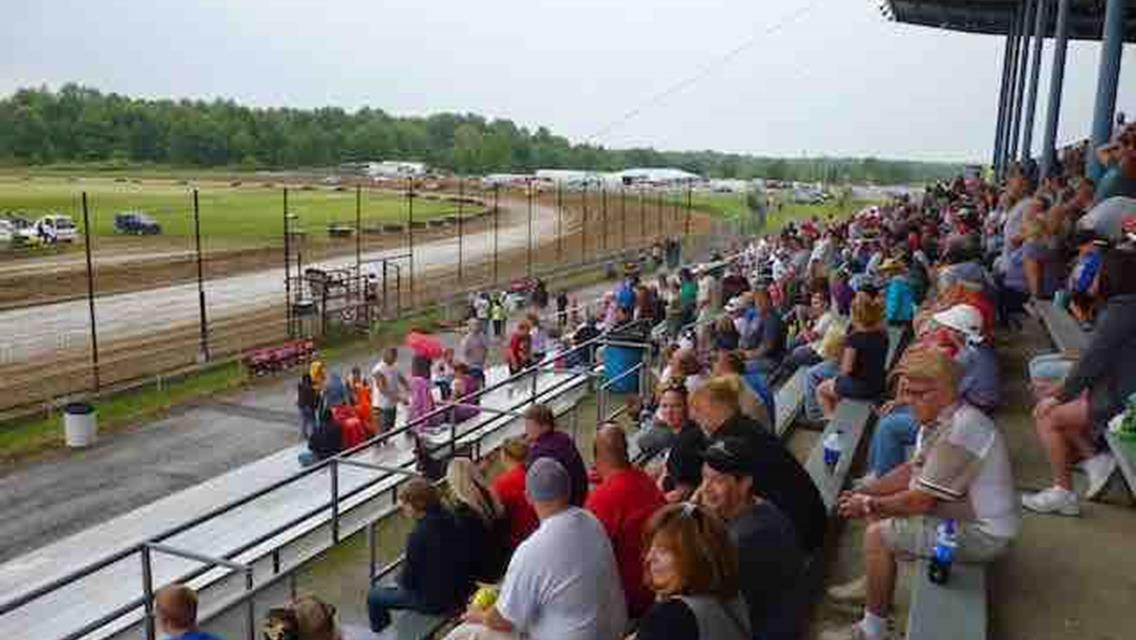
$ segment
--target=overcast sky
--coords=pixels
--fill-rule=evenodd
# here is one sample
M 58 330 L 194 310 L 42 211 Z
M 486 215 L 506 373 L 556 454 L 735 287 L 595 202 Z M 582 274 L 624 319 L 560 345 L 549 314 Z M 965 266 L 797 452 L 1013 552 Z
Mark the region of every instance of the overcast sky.
M 164 0 L 112 1 L 0 0 L 0 93 L 26 86 L 75 82 L 136 97 L 227 97 L 250 105 L 312 107 L 334 104 L 351 110 L 368 104 L 398 115 L 466 111 L 549 128 L 576 141 L 589 140 L 611 146 L 649 145 L 662 149 L 710 149 L 770 155 L 843 155 L 986 161 L 993 135 L 1003 39 L 894 24 L 880 17 L 877 0 L 481 0 L 327 0 L 320 2 L 277 0 Z M 1099 44 L 1074 42 L 1069 50 L 1060 141 L 1082 137 L 1089 132 Z M 1129 46 L 1120 85 L 1119 108 L 1136 112 L 1136 60 Z M 695 75 L 699 80 L 655 103 L 650 98 Z M 749 41 L 752 45 L 721 63 L 723 56 Z M 1039 102 L 1037 149 L 1045 104 Z M 1041 96 L 1047 95 L 1048 70 L 1042 73 Z M 627 120 L 623 115 L 641 106 L 643 110 Z

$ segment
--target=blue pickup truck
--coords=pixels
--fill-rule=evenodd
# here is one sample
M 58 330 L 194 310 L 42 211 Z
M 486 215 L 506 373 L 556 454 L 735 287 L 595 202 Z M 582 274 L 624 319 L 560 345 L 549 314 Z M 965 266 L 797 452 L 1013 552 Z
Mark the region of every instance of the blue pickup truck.
M 128 211 L 115 214 L 114 227 L 117 232 L 135 235 L 159 235 L 161 232 L 161 227 L 159 223 L 150 216 L 142 212 L 134 211 Z

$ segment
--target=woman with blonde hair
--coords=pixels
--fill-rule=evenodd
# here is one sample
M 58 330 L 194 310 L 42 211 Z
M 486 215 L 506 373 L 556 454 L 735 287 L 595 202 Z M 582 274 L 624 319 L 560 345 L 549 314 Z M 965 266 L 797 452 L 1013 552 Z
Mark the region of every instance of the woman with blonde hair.
M 845 338 L 845 344 L 840 363 L 840 373 L 834 378 L 822 382 L 816 389 L 816 398 L 825 417 L 830 417 L 841 399 L 847 398 L 863 400 L 871 400 L 880 396 L 885 390 L 886 376 L 886 358 L 889 340 L 884 325 L 884 311 L 882 303 L 875 297 L 860 291 L 853 299 L 851 313 L 851 330 Z
M 510 521 L 500 501 L 492 491 L 480 470 L 468 457 L 456 457 L 448 463 L 446 474 L 446 479 L 454 505 L 453 512 L 469 552 L 466 556 L 471 559 L 470 575 L 483 582 L 495 582 L 501 578 L 508 560 L 509 550 Z
M 752 634 L 746 606 L 740 594 L 737 550 L 721 520 L 705 509 L 692 503 L 682 503 L 665 507 L 656 512 L 646 527 L 647 552 L 644 561 L 644 575 L 648 586 L 657 594 L 657 601 L 641 620 L 636 635 L 637 640 L 748 640 Z

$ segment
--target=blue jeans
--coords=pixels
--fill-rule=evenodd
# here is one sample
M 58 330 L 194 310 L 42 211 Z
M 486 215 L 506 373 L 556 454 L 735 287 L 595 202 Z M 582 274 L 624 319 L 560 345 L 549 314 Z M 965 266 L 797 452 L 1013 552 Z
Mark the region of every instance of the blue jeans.
M 808 368 L 806 378 L 806 385 L 804 397 L 804 409 L 805 417 L 810 420 L 819 420 L 824 416 L 816 396 L 816 390 L 820 383 L 828 379 L 836 377 L 839 372 L 838 364 L 833 361 L 825 360 Z
M 911 407 L 901 406 L 878 420 L 871 444 L 869 455 L 869 468 L 877 477 L 881 477 L 903 463 L 906 458 L 905 451 L 907 447 L 915 444 L 918 432 L 918 424 Z
M 390 625 L 391 621 L 390 611 L 402 609 L 417 609 L 417 599 L 413 593 L 399 586 L 393 586 L 373 585 L 370 590 L 367 599 L 367 604 L 371 630 L 377 634 Z

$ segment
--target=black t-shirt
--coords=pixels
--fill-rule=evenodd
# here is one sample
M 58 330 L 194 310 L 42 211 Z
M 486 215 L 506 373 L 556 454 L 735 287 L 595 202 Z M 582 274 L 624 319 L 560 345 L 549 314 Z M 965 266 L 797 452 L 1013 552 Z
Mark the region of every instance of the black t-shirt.
M 692 423 L 687 423 L 678 434 L 668 454 L 666 465 L 667 475 L 670 480 L 677 484 L 685 484 L 697 487 L 701 482 L 701 469 L 703 461 L 703 453 L 707 444 L 707 439 L 699 427 Z
M 691 609 L 681 600 L 677 598 L 670 598 L 654 604 L 642 618 L 636 633 L 637 640 L 700 640 L 699 632 L 696 617 Z
M 787 632 L 784 626 L 795 624 L 791 616 L 785 616 L 789 604 L 795 596 L 797 584 L 803 571 L 805 557 L 800 547 L 793 524 L 784 513 L 770 501 L 761 501 L 753 505 L 729 523 L 729 533 L 738 549 L 740 586 L 748 607 L 751 623 L 756 635 L 764 636 L 780 631 Z
M 846 340 L 846 346 L 856 349 L 856 356 L 851 376 L 867 385 L 869 389 L 879 392 L 884 390 L 886 379 L 885 363 L 889 342 L 887 332 L 881 331 L 864 332 L 856 331 L 849 334 Z
M 802 548 L 806 553 L 810 553 L 822 544 L 827 523 L 827 512 L 820 495 L 808 474 L 776 436 L 772 435 L 757 422 L 741 414 L 736 414 L 714 434 L 712 441 L 729 437 L 742 438 L 750 444 L 755 458 L 754 475 L 754 489 L 756 494 L 772 502 L 791 520 Z

